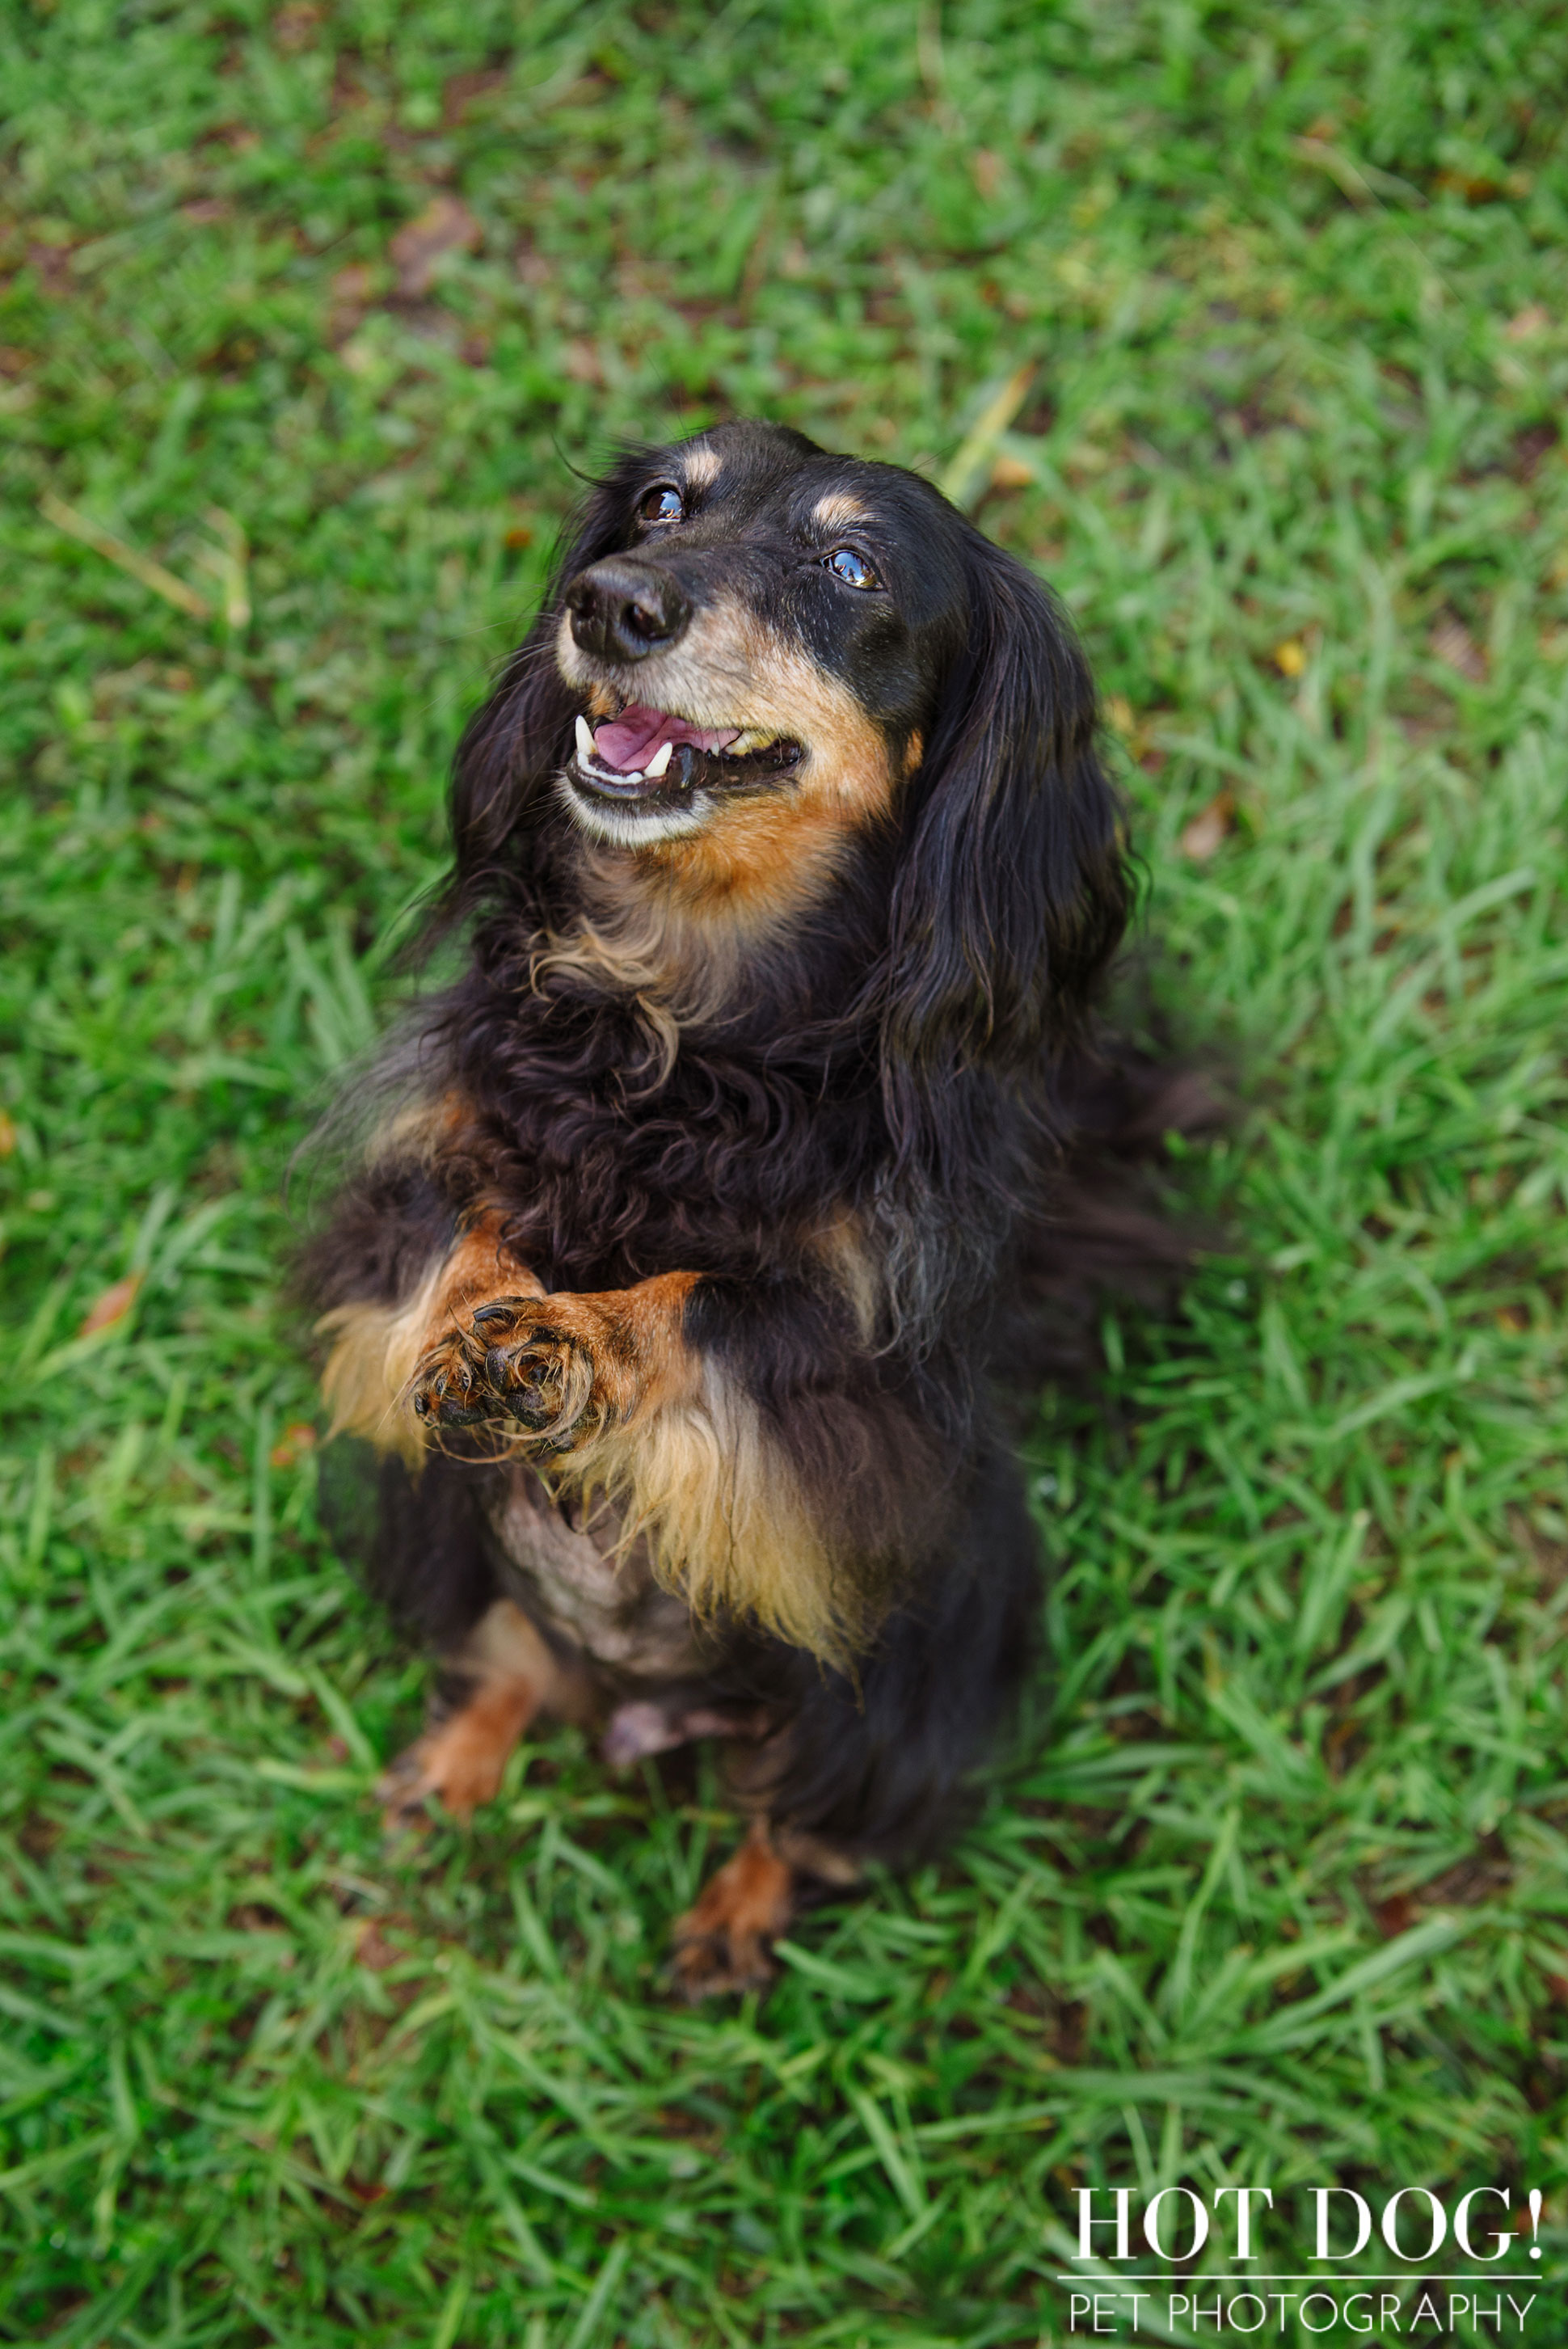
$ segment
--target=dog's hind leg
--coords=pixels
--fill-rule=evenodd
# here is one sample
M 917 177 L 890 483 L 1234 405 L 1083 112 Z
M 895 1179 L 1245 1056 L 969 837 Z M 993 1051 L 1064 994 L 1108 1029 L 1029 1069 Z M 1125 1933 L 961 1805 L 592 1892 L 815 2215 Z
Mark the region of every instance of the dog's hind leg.
M 795 1710 L 775 1735 L 729 1763 L 731 1793 L 754 1816 L 748 1839 L 674 1927 L 676 1981 L 690 1997 L 762 1985 L 772 1974 L 767 1950 L 810 1895 L 854 1883 L 868 1858 L 903 1864 L 934 1847 L 964 1816 L 968 1775 L 1006 1720 L 1027 1665 L 1040 1582 L 1036 1542 L 1016 1468 L 1001 1451 L 989 1448 L 976 1460 L 968 1481 L 965 1511 L 945 1574 L 888 1620 L 854 1678 L 797 1660 Z
M 710 1994 L 764 1987 L 773 1977 L 769 1945 L 789 1927 L 798 1899 L 798 1872 L 771 1838 L 766 1820 L 757 1818 L 740 1849 L 712 1876 L 695 1904 L 674 1925 L 676 1981 L 685 1994 L 694 2000 Z
M 520 1608 L 502 1598 L 490 1607 L 448 1664 L 465 1691 L 387 1771 L 378 1789 L 388 1830 L 413 1822 L 431 1797 L 461 1824 L 498 1792 L 508 1758 L 537 1713 L 563 1720 L 583 1720 L 593 1709 L 587 1678 L 557 1657 Z

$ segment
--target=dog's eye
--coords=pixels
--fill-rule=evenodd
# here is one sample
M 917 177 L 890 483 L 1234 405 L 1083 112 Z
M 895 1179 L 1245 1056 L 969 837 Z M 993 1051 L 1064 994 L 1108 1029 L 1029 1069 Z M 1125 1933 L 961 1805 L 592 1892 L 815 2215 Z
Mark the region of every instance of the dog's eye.
M 876 588 L 880 584 L 875 573 L 863 557 L 851 548 L 843 547 L 824 558 L 824 564 L 833 574 L 852 587 L 864 590 Z
M 641 519 L 647 522 L 675 522 L 683 518 L 685 511 L 684 501 L 678 490 L 668 484 L 662 484 L 645 492 L 639 503 L 637 511 Z

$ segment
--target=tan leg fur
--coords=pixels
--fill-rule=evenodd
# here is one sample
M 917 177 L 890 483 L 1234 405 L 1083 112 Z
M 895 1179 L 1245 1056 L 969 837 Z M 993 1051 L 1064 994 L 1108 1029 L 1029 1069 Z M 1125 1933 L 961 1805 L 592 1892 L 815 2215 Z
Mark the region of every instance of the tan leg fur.
M 674 1925 L 676 1977 L 689 1998 L 765 1986 L 775 1971 L 768 1953 L 771 1941 L 786 1930 L 794 1912 L 797 1884 L 795 1870 L 775 1847 L 764 1821 L 757 1820 L 738 1852 L 714 1874 L 695 1905 Z
M 521 1609 L 503 1599 L 491 1605 L 451 1664 L 472 1680 L 471 1692 L 455 1712 L 433 1725 L 386 1772 L 378 1788 L 388 1829 L 409 1823 L 433 1796 L 453 1818 L 466 1825 L 475 1809 L 495 1797 L 510 1755 L 537 1713 L 569 1721 L 586 1720 L 592 1709 L 587 1680 L 562 1663 Z

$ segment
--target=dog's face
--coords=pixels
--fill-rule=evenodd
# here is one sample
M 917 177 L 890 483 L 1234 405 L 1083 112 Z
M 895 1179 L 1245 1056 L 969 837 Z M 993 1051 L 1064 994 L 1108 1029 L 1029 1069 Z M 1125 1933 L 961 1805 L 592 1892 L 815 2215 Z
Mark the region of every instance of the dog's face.
M 1116 800 L 1096 758 L 1093 684 L 1069 625 L 1029 567 L 989 542 L 927 482 L 896 467 L 830 454 L 791 429 L 736 421 L 662 450 L 630 452 L 592 490 L 536 625 L 464 737 L 454 774 L 452 907 L 502 904 L 579 959 L 615 949 L 619 988 L 710 1001 L 744 981 L 756 1000 L 758 959 L 792 939 L 804 970 L 837 904 L 835 940 L 863 955 L 864 986 L 843 1016 L 879 1019 L 885 1068 L 923 1069 L 922 1085 L 972 1059 L 1020 1061 L 1078 1019 L 1120 934 L 1130 900 Z
M 686 861 L 677 844 L 697 841 L 760 868 L 822 850 L 884 812 L 903 776 L 918 764 L 941 667 L 965 617 L 961 518 L 920 479 L 892 467 L 830 455 L 788 429 L 739 422 L 622 462 L 596 493 L 597 554 L 567 581 L 556 636 L 557 666 L 582 705 L 561 789 L 576 821 L 594 838 Z

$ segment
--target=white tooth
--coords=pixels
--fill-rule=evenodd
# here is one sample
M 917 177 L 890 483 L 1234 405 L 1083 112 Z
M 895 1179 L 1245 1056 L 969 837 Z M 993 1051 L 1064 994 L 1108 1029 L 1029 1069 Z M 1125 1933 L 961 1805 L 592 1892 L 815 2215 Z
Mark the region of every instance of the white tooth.
M 665 741 L 645 769 L 645 779 L 662 778 L 668 767 L 673 754 L 674 741 Z
M 586 761 L 592 760 L 594 754 L 594 738 L 584 716 L 579 712 L 575 721 L 577 752 L 580 760 Z

